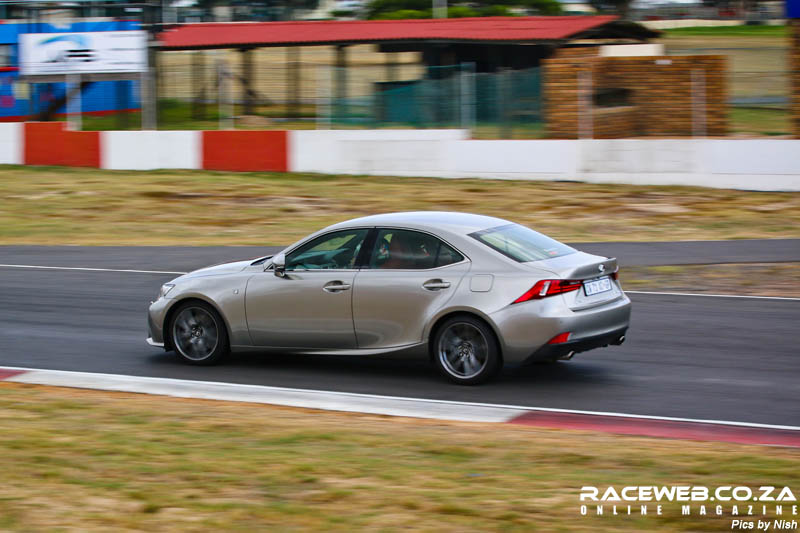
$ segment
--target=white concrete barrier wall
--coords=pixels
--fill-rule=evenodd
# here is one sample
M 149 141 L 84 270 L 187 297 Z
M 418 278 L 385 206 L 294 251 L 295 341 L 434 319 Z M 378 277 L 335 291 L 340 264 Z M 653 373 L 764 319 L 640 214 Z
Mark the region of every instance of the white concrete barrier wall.
M 443 169 L 444 155 L 433 153 L 437 150 L 445 150 L 444 142 L 469 139 L 469 130 L 313 130 L 289 132 L 289 171 L 306 172 L 359 174 L 388 174 L 408 176 L 417 176 L 421 172 L 428 172 L 427 176 L 439 176 Z
M 800 140 L 768 139 L 743 140 L 701 139 L 531 140 L 469 140 L 467 130 L 316 130 L 289 132 L 289 167 L 290 171 L 432 177 L 552 180 L 574 180 L 601 183 L 621 183 L 643 185 L 680 185 L 772 191 L 800 191 Z M 163 168 L 202 169 L 202 131 L 116 131 L 101 133 L 101 167 L 108 169 L 149 170 Z M 0 123 L 0 164 L 23 164 L 24 130 L 22 123 Z
M 297 171 L 331 173 L 437 177 L 554 180 L 573 180 L 602 183 L 622 183 L 644 185 L 680 185 L 738 189 L 800 191 L 800 140 L 623 139 L 603 140 L 466 140 L 465 132 L 450 136 L 431 131 L 397 130 L 393 131 L 306 131 L 290 132 L 290 170 Z
M 577 145 L 574 141 L 564 140 L 468 140 L 449 142 L 447 148 L 447 177 L 465 177 L 544 180 L 573 179 L 577 172 Z
M 105 169 L 126 170 L 182 169 L 202 169 L 202 132 L 198 131 L 109 131 L 102 133 L 100 141 L 101 149 L 101 167 Z
M 0 123 L 0 164 L 23 164 L 24 132 L 22 123 Z

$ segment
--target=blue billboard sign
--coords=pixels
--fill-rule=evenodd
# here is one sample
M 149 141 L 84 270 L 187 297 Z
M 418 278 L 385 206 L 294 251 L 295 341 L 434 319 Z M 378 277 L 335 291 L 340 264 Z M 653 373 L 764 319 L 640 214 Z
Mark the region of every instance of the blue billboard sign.
M 793 18 L 800 19 L 800 0 L 786 0 L 786 14 L 787 18 Z

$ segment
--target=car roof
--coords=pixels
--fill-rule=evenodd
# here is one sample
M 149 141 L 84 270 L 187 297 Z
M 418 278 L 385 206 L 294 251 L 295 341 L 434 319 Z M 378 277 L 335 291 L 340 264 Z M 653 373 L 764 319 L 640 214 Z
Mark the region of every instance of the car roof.
M 415 212 L 402 212 L 373 215 L 354 219 L 334 225 L 327 229 L 340 229 L 350 227 L 378 226 L 401 227 L 428 230 L 437 229 L 463 235 L 493 227 L 509 224 L 509 221 L 495 217 L 459 212 L 425 211 L 417 211 Z

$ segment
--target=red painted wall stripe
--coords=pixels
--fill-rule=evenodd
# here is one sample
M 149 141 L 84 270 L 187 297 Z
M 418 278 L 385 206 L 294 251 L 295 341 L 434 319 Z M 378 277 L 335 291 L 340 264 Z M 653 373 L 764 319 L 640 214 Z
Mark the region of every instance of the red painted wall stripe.
M 286 131 L 236 131 L 220 130 L 218 131 L 203 131 L 202 144 L 202 154 L 203 168 L 210 170 L 246 171 L 269 171 L 284 172 L 288 171 L 288 135 Z
M 22 370 L 14 370 L 10 369 L 0 368 L 0 381 L 7 379 L 14 376 L 26 373 L 26 371 Z
M 509 421 L 511 423 L 532 426 L 562 429 L 600 431 L 618 434 L 691 440 L 710 441 L 800 447 L 800 431 L 705 423 L 622 417 L 568 413 L 557 413 L 538 411 L 530 411 Z
M 98 131 L 66 131 L 64 122 L 29 122 L 24 124 L 24 165 L 55 165 L 100 168 L 100 136 Z

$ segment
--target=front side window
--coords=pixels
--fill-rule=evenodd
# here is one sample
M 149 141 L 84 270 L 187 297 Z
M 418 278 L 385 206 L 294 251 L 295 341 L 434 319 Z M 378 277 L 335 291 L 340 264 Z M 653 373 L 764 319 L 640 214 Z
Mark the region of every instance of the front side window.
M 353 269 L 360 250 L 368 231 L 367 229 L 355 229 L 335 232 L 321 236 L 302 246 L 289 254 L 286 259 L 286 270 L 348 269 Z
M 566 245 L 528 228 L 517 224 L 509 224 L 472 233 L 470 236 L 499 252 L 519 262 L 535 261 L 557 257 L 577 252 L 576 250 Z
M 464 257 L 451 247 L 431 235 L 415 231 L 392 229 L 382 229 L 378 232 L 370 263 L 370 269 L 429 269 L 444 266 L 462 261 Z

